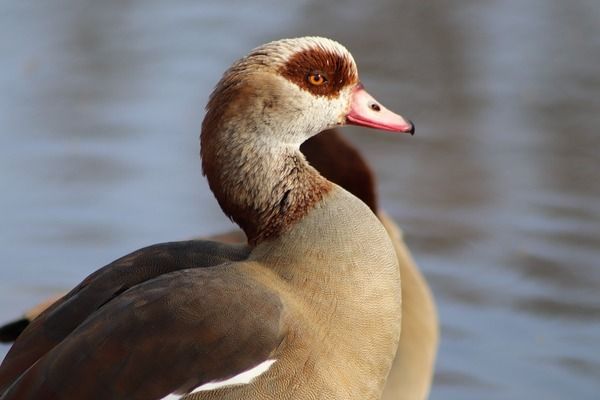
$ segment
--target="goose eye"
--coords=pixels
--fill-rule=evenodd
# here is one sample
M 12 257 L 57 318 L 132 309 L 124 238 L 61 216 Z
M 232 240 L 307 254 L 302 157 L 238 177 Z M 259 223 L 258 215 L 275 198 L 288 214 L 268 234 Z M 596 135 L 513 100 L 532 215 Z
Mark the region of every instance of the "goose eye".
M 328 81 L 324 74 L 320 72 L 311 72 L 310 74 L 309 72 L 307 79 L 309 83 L 315 86 L 320 86 L 327 82 Z

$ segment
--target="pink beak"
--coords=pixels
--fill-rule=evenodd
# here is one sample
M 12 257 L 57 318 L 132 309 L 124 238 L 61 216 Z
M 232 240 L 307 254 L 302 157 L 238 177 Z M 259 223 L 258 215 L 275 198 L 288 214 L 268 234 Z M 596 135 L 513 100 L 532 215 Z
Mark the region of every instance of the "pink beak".
M 404 119 L 403 117 L 387 109 L 379 103 L 366 91 L 360 82 L 353 90 L 350 110 L 346 117 L 347 123 L 355 125 L 368 127 L 387 131 L 400 132 L 414 134 L 414 124 L 409 120 Z

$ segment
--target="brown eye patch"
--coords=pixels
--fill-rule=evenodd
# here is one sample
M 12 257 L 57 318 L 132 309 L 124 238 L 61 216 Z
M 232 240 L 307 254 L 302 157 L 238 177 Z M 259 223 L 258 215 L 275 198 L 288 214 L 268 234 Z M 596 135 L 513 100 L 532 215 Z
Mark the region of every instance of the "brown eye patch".
M 340 91 L 347 86 L 357 84 L 358 78 L 355 67 L 352 60 L 348 57 L 322 48 L 312 48 L 312 49 L 301 51 L 295 54 L 281 67 L 280 71 L 281 75 L 301 88 L 310 92 L 316 95 L 328 97 L 337 97 Z

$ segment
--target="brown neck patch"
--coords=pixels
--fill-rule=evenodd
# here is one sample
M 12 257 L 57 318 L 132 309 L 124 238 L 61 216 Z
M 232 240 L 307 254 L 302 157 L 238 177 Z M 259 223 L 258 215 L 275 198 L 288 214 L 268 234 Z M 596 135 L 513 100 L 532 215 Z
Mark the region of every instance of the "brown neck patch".
M 245 215 L 243 229 L 249 239 L 249 243 L 255 245 L 265 240 L 279 236 L 287 231 L 304 217 L 332 190 L 333 186 L 328 180 L 324 178 L 313 168 L 308 165 L 299 153 L 298 156 L 291 156 L 289 162 L 293 167 L 290 171 L 275 189 L 273 198 L 276 200 L 261 212 L 255 209 L 253 214 Z
M 348 55 L 344 55 L 321 47 L 315 47 L 307 50 L 300 51 L 296 53 L 280 68 L 279 73 L 284 77 L 302 89 L 306 90 L 315 95 L 328 97 L 330 98 L 337 97 L 342 89 L 350 85 L 354 85 L 359 82 L 357 72 L 353 61 Z M 326 80 L 322 85 L 315 85 L 310 82 L 310 76 L 313 74 L 319 74 Z
M 201 148 L 203 171 L 207 178 L 209 185 L 224 213 L 240 226 L 247 236 L 249 244 L 255 245 L 265 240 L 276 237 L 286 232 L 312 210 L 334 186 L 306 162 L 299 150 L 265 153 L 263 148 L 250 142 L 239 142 L 239 136 L 235 132 L 241 130 L 251 134 L 250 127 L 231 126 L 219 117 L 229 114 L 225 105 L 213 104 L 214 108 L 209 110 L 205 119 L 201 136 Z M 239 97 L 229 97 L 234 104 Z
M 224 213 L 240 226 L 248 238 L 248 244 L 255 245 L 265 240 L 282 235 L 290 229 L 313 209 L 332 189 L 333 185 L 306 162 L 303 156 L 298 151 L 297 155 L 286 155 L 280 168 L 269 169 L 271 165 L 258 163 L 232 167 L 239 168 L 236 173 L 239 177 L 231 180 L 231 174 L 215 173 L 216 169 L 208 169 L 206 173 L 209 185 Z M 255 172 L 258 168 L 269 172 L 270 177 L 256 176 Z M 224 161 L 212 159 L 209 163 L 220 162 Z

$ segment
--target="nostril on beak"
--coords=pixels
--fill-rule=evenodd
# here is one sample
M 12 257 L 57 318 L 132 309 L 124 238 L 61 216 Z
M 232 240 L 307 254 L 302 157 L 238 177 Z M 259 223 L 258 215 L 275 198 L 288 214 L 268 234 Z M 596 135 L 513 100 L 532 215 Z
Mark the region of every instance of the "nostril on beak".
M 370 107 L 373 111 L 379 112 L 381 110 L 380 106 L 376 103 L 372 103 L 371 102 Z

